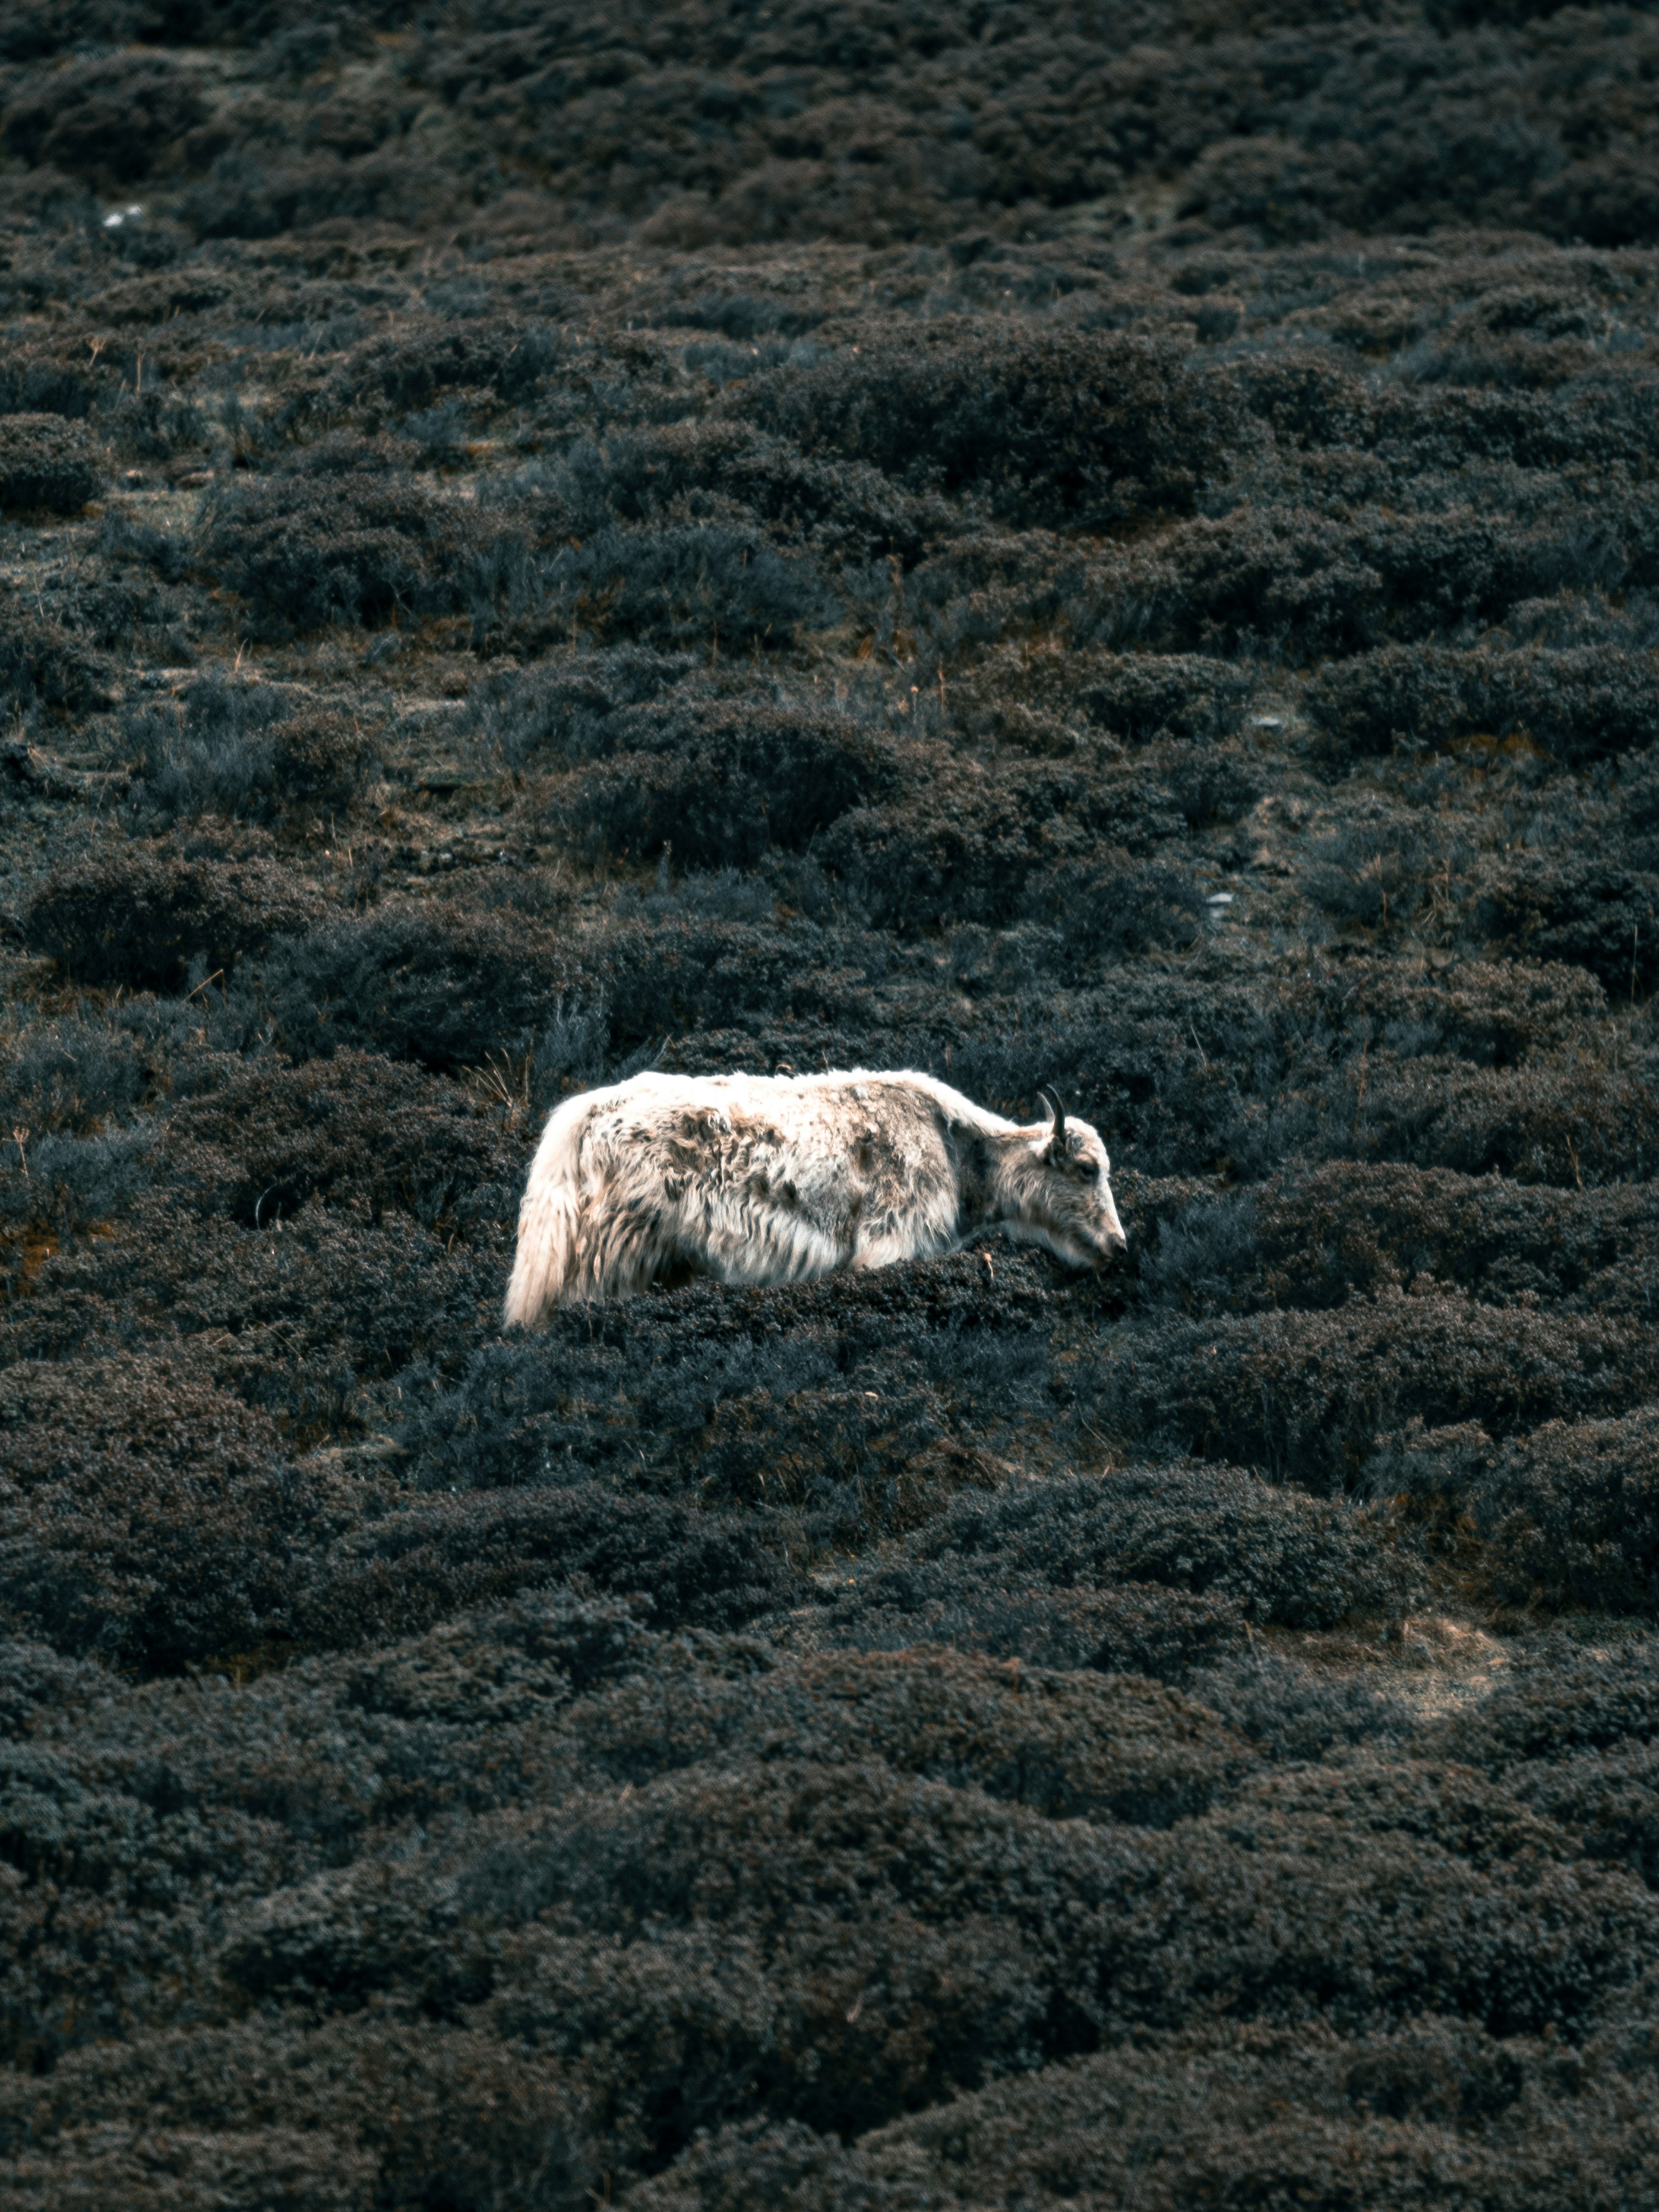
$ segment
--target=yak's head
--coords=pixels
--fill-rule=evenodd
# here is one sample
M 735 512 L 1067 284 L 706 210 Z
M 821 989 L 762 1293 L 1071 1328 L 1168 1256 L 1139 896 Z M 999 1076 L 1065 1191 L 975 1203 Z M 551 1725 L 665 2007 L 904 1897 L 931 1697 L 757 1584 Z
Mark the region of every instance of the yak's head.
M 1073 1266 L 1098 1268 L 1127 1250 L 1127 1238 L 1119 1218 L 1109 1183 L 1109 1159 L 1100 1136 L 1091 1125 L 1067 1117 L 1057 1096 L 1042 1093 L 1052 1118 L 1035 1133 L 1025 1130 L 1011 1161 L 1005 1227 L 1018 1241 L 1043 1244 Z

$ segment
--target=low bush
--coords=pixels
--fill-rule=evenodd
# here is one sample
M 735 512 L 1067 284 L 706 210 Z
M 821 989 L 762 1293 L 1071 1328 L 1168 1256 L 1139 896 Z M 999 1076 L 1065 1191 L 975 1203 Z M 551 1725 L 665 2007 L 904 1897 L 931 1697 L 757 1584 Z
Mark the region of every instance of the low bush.
M 295 1448 L 350 1437 L 405 1418 L 416 1392 L 458 1377 L 471 1357 L 500 1329 L 500 1297 L 511 1261 L 502 1237 L 516 1208 L 519 1182 L 477 1188 L 431 1228 L 390 1210 L 378 1227 L 352 1207 L 311 1202 L 287 1218 L 260 1204 L 264 1185 L 249 1194 L 263 1225 L 257 1229 L 203 1208 L 238 1196 L 238 1163 L 198 1147 L 181 1148 L 160 1163 L 183 1187 L 156 1188 L 154 1150 L 146 1133 L 84 1140 L 82 1157 L 60 1164 L 47 1143 L 30 1146 L 31 1180 L 8 1178 L 6 1199 L 27 1203 L 21 1242 L 8 1254 L 10 1297 L 0 1324 L 9 1359 L 55 1360 L 115 1351 L 185 1352 L 216 1381 L 276 1419 Z M 321 1164 L 301 1153 L 301 1170 Z
M 799 1600 L 801 1584 L 780 1557 L 763 1547 L 751 1526 L 726 1516 L 700 1516 L 676 1501 L 633 1497 L 594 1484 L 569 1488 L 477 1492 L 412 1502 L 347 1531 L 311 1568 L 303 1592 L 295 1592 L 295 1630 L 307 1639 L 333 1645 L 415 1632 L 465 1607 L 496 1602 L 526 1587 L 572 1578 L 598 1592 L 649 1599 L 653 1620 L 661 1626 L 732 1627 Z
M 522 401 L 559 364 L 560 335 L 556 327 L 514 317 L 477 316 L 453 320 L 419 316 L 400 318 L 395 334 L 368 337 L 351 348 L 331 376 L 319 403 L 323 411 L 379 401 L 397 413 L 428 407 L 447 391 L 485 389 L 503 402 Z
M 355 719 L 344 714 L 295 703 L 272 686 L 229 684 L 210 678 L 198 680 L 178 697 L 129 710 L 122 718 L 121 741 L 143 779 L 133 801 L 170 822 L 210 811 L 254 822 L 277 822 L 291 812 L 343 812 L 359 793 L 374 757 L 374 742 Z
M 460 571 L 477 536 L 469 509 L 427 491 L 406 477 L 358 466 L 335 478 L 300 473 L 232 487 L 215 495 L 204 514 L 195 559 L 244 601 L 258 635 L 277 638 L 335 623 L 374 624 L 459 609 L 471 604 Z
M 1407 1166 L 1332 1162 L 1237 1191 L 1203 1194 L 1160 1210 L 1155 1229 L 1140 1240 L 1139 1273 L 1154 1299 L 1190 1310 L 1341 1305 L 1351 1293 L 1407 1287 L 1421 1274 L 1458 1286 L 1495 1305 L 1538 1297 L 1581 1310 L 1632 1310 L 1659 1200 L 1646 1185 L 1582 1191 Z
M 1527 1437 L 1512 1440 L 1474 1491 L 1473 1510 L 1486 1540 L 1486 1565 L 1501 1594 L 1522 1604 L 1540 1595 L 1550 1606 L 1650 1613 L 1659 1605 L 1659 1414 L 1645 1407 L 1619 1419 L 1548 1422 Z
M 38 705 L 82 712 L 107 704 L 106 672 L 95 657 L 54 621 L 23 613 L 10 597 L 0 602 L 0 707 L 27 711 Z
M 994 1562 L 950 1555 L 938 1561 L 908 1560 L 848 1577 L 816 1633 L 833 1646 L 861 1650 L 901 1650 L 928 1643 L 1042 1667 L 1131 1674 L 1176 1683 L 1249 1637 L 1246 1616 L 1234 1599 L 1133 1583 L 1107 1589 L 1053 1588 L 1033 1568 L 1022 1569 L 1019 1586 L 1011 1588 Z
M 193 963 L 223 972 L 279 937 L 305 928 L 319 911 L 314 898 L 275 861 L 185 860 L 164 845 L 105 843 L 84 859 L 59 866 L 27 896 L 21 921 L 29 948 L 52 958 L 65 975 L 78 981 L 167 990 L 178 988 Z
M 138 52 L 81 59 L 16 92 L 0 114 L 0 136 L 9 153 L 32 165 L 54 167 L 104 185 L 131 184 L 148 175 L 157 156 L 206 114 L 197 76 L 163 54 Z
M 104 474 L 98 453 L 83 425 L 52 413 L 0 415 L 0 509 L 46 510 L 55 514 L 72 514 L 82 507 L 99 490 Z
M 1522 1765 L 1550 1764 L 1623 1746 L 1646 1746 L 1659 1737 L 1659 1649 L 1651 1635 L 1626 1631 L 1591 1643 L 1555 1632 L 1518 1645 L 1513 1661 L 1478 1704 L 1447 1717 L 1429 1740 L 1437 1754 L 1462 1759 L 1504 1777 Z
M 1170 2212 L 1219 2192 L 1339 2202 L 1357 2167 L 1379 2212 L 1425 2212 L 1443 2200 L 1449 2173 L 1470 2212 L 1542 2212 L 1570 2197 L 1590 2212 L 1613 2212 L 1644 2154 L 1646 2074 L 1642 2063 L 1626 2073 L 1622 2046 L 1609 2036 L 1588 2059 L 1528 2039 L 1503 2037 L 1456 2017 L 1426 2016 L 1348 2037 L 1279 2028 L 1194 2026 L 1174 2037 L 1143 2036 L 1077 2061 L 988 2083 L 939 2110 L 908 2115 L 851 2145 L 789 2121 L 732 2125 L 697 2141 L 668 2171 L 631 2192 L 635 2212 L 757 2212 L 783 2201 L 802 2212 L 848 2212 L 922 2191 L 946 2203 L 977 2193 L 1050 2212 L 1070 2202 L 1133 2200 L 1150 2212 Z
M 1255 1182 L 1279 1173 L 1286 1158 L 1395 1160 L 1566 1187 L 1647 1177 L 1659 1152 L 1654 1093 L 1637 1067 L 1613 1067 L 1577 1048 L 1608 1001 L 1587 969 L 1496 962 L 1449 964 L 1430 978 L 1389 960 L 1311 961 L 1297 974 L 1246 985 L 1223 972 L 1193 980 L 1132 966 L 1045 1013 L 1025 994 L 1004 1000 L 1012 1017 L 996 1030 L 981 1027 L 952 1045 L 951 1080 L 985 1103 L 1018 1115 L 1039 1066 L 1079 1112 L 1105 1131 L 1115 1158 L 1154 1176 L 1211 1174 Z
M 405 903 L 389 900 L 370 915 L 323 923 L 276 946 L 258 969 L 258 988 L 270 1010 L 281 1044 L 295 1059 L 322 1056 L 343 1047 L 373 1050 L 447 1073 L 480 1065 L 491 1052 L 519 1054 L 530 1051 L 563 996 L 591 980 L 559 938 L 515 918 L 434 902 Z
M 1610 992 L 1633 1001 L 1639 989 L 1646 996 L 1659 979 L 1659 921 L 1655 918 L 1659 878 L 1585 857 L 1557 860 L 1540 857 L 1510 865 L 1487 884 L 1478 906 L 1478 924 L 1492 938 L 1525 959 L 1580 963 L 1595 974 Z
M 605 451 L 605 497 L 617 517 L 636 523 L 659 514 L 714 517 L 728 506 L 751 514 L 781 543 L 811 542 L 816 551 L 848 563 L 896 557 L 908 564 L 919 557 L 930 535 L 949 531 L 956 519 L 947 504 L 908 495 L 879 469 L 861 462 L 805 456 L 790 440 L 758 434 L 746 424 L 704 422 L 629 433 L 610 442 Z
M 1541 1814 L 1577 1832 L 1585 1856 L 1626 1867 L 1651 1889 L 1659 1888 L 1659 1750 L 1649 1742 L 1631 1740 L 1606 1748 L 1510 1767 L 1504 1777 L 1507 1786 Z
M 442 1220 L 447 1228 L 482 1201 L 505 1211 L 502 1188 L 519 1180 L 520 1162 L 473 1101 L 446 1083 L 382 1059 L 345 1050 L 296 1068 L 270 1060 L 234 1069 L 226 1082 L 181 1103 L 167 1126 L 164 1151 L 171 1175 L 185 1187 L 191 1205 L 220 1208 L 246 1226 L 270 1228 L 313 1200 L 365 1211 L 377 1226 L 388 1208 L 406 1211 L 430 1228 Z
M 629 528 L 604 521 L 578 541 L 556 537 L 543 549 L 505 532 L 469 568 L 466 581 L 479 637 L 544 651 L 555 643 L 636 641 L 665 650 L 692 646 L 709 653 L 788 647 L 804 627 L 830 622 L 838 611 L 814 562 L 779 551 L 753 523 L 723 520 L 667 520 Z
M 1324 667 L 1309 687 L 1305 710 L 1334 757 L 1376 755 L 1395 747 L 1506 749 L 1523 755 L 1530 746 L 1566 765 L 1651 745 L 1659 733 L 1659 693 L 1647 658 L 1597 646 L 1540 652 L 1401 644 Z
M 620 1800 L 610 1791 L 538 1818 L 505 1814 L 459 1874 L 457 1902 L 476 1927 L 548 1921 L 638 1946 L 647 1927 L 659 1946 L 680 1929 L 752 1957 L 822 2018 L 835 1991 L 843 2016 L 865 1986 L 878 2024 L 840 2045 L 816 2094 L 797 2079 L 787 2108 L 853 2130 L 939 2081 L 972 2081 L 1001 2053 L 1015 2063 L 1089 2047 L 1109 2025 L 1185 2026 L 1197 2007 L 1231 2014 L 1374 2027 L 1420 2010 L 1462 2010 L 1496 2033 L 1581 2032 L 1596 2006 L 1630 1984 L 1659 1946 L 1659 1904 L 1621 1871 L 1576 1868 L 1536 1853 L 1551 1827 L 1514 1804 L 1496 1814 L 1455 1802 L 1473 1793 L 1453 1775 L 1437 1806 L 1397 1771 L 1378 1803 L 1358 1774 L 1302 1793 L 1295 1770 L 1163 1836 L 1045 1820 L 1022 1808 L 868 1765 L 829 1769 L 785 1763 L 661 1778 Z M 353 1921 L 350 1893 L 295 1902 L 340 1945 Z M 570 2050 L 577 2019 L 529 1995 L 554 2046 Z M 1483 1864 L 1467 1856 L 1473 1821 L 1507 1828 Z M 959 2011 L 940 1984 L 945 1962 L 969 1975 Z M 836 1907 L 834 1918 L 791 1911 L 803 1892 Z M 878 1929 L 888 1942 L 889 1975 L 870 1974 Z M 529 1978 L 556 1966 L 544 1945 L 525 1960 Z M 855 2093 L 849 2063 L 856 2052 L 866 2068 Z M 499 2013 L 526 2012 L 501 1994 Z
M 1007 1257 L 992 1276 L 980 1258 L 891 1271 L 873 1297 L 848 1283 L 749 1291 L 696 1281 L 608 1313 L 599 1330 L 586 1310 L 553 1315 L 542 1332 L 482 1346 L 449 1389 L 414 1398 L 403 1428 L 424 1483 L 434 1487 L 565 1481 L 584 1472 L 672 1495 L 793 1515 L 796 1536 L 839 1549 L 927 1522 L 965 1485 L 1002 1479 L 990 1447 L 1019 1425 L 1051 1418 L 1050 1348 L 1036 1323 L 1043 1306 L 1043 1265 Z
M 1357 1479 L 1377 1435 L 1414 1414 L 1435 1425 L 1478 1420 L 1500 1436 L 1526 1431 L 1546 1420 L 1643 1401 L 1649 1394 L 1653 1346 L 1648 1331 L 1628 1322 L 1486 1307 L 1462 1297 L 1435 1293 L 1358 1300 L 1327 1314 L 1275 1313 L 1149 1327 L 1111 1374 L 1112 1417 L 1133 1438 L 1163 1437 L 1187 1450 L 1226 1455 L 1324 1491 Z
M 326 1508 L 317 1482 L 283 1462 L 271 1425 L 234 1397 L 162 1363 L 117 1358 L 12 1366 L 0 1388 L 10 1507 L 4 1549 L 5 1624 L 9 1632 L 43 1638 L 69 1656 L 97 1656 L 128 1668 L 163 1671 L 248 1648 L 290 1627 L 297 1557 L 315 1537 Z
M 1072 629 L 1080 641 L 1146 643 L 1169 653 L 1215 653 L 1266 647 L 1296 653 L 1358 654 L 1389 640 L 1430 640 L 1441 630 L 1493 623 L 1517 605 L 1564 592 L 1646 583 L 1648 523 L 1639 508 L 1620 518 L 1630 550 L 1587 539 L 1577 509 L 1503 518 L 1472 506 L 1406 514 L 1376 507 L 1357 513 L 1249 503 L 1219 519 L 1185 521 L 1159 542 L 1139 544 L 1127 557 L 1087 562 L 1060 586 Z M 1651 723 L 1652 676 L 1634 656 L 1609 653 L 1598 666 L 1574 655 L 1559 664 L 1565 687 L 1553 701 L 1541 677 L 1504 656 L 1429 647 L 1418 693 L 1419 712 L 1430 712 L 1449 665 L 1468 698 L 1484 674 L 1498 699 L 1527 700 L 1565 755 L 1616 750 L 1621 730 Z M 1340 669 L 1328 676 L 1315 698 L 1352 696 Z M 1607 735 L 1597 727 L 1601 714 L 1613 717 Z M 1397 687 L 1388 707 L 1401 711 Z
M 1165 735 L 1201 740 L 1221 739 L 1236 732 L 1255 684 L 1254 672 L 1235 663 L 1201 656 L 1097 653 L 1067 657 L 1063 669 L 1066 691 L 1101 727 L 1137 744 Z
M 738 386 L 726 404 L 735 413 L 790 435 L 805 451 L 836 453 L 919 485 L 975 494 L 1017 521 L 1101 527 L 1152 509 L 1188 510 L 1205 476 L 1218 459 L 1229 426 L 1226 396 L 1181 368 L 1173 353 L 1144 341 L 1066 330 L 990 331 L 944 317 L 908 335 L 884 328 L 812 365 L 777 369 Z
M 808 713 L 674 703 L 623 710 L 608 718 L 605 757 L 574 775 L 556 799 L 556 817 L 579 852 L 591 860 L 605 851 L 649 859 L 672 844 L 677 860 L 690 867 L 754 866 L 771 844 L 788 849 L 805 846 L 847 810 L 883 795 L 900 783 L 902 772 L 890 750 L 852 720 Z
M 914 796 L 848 810 L 832 823 L 815 849 L 823 866 L 843 883 L 874 925 L 908 931 L 958 922 L 994 927 L 1058 913 L 1068 936 L 1085 955 L 1093 950 L 1145 951 L 1150 944 L 1190 941 L 1196 897 L 1182 869 L 1135 865 L 1188 827 L 1183 799 L 1157 775 L 1139 775 L 1112 760 L 1085 757 L 1011 774 L 969 763 L 939 763 Z M 1191 803 L 1201 810 L 1208 802 L 1183 761 L 1176 767 Z
M 82 351 L 58 351 L 46 343 L 24 341 L 9 347 L 5 363 L 0 367 L 0 415 L 55 414 L 74 420 L 88 416 L 103 380 L 97 362 Z
M 115 1686 L 112 1675 L 93 1663 L 64 1658 L 45 1644 L 20 1638 L 8 1638 L 0 1643 L 0 1736 L 13 1738 L 27 1735 L 48 1717 L 83 1711 L 108 1698 Z
M 639 646 L 623 646 L 481 678 L 469 696 L 468 726 L 512 767 L 545 757 L 573 763 L 599 757 L 612 749 L 608 726 L 620 710 L 643 703 L 680 685 L 697 664 L 690 654 L 666 655 Z
M 624 1055 L 647 1047 L 658 1054 L 669 1038 L 702 1031 L 763 1029 L 780 1020 L 825 1023 L 856 1012 L 864 1001 L 866 946 L 801 919 L 781 927 L 743 921 L 691 918 L 619 922 L 611 927 L 589 949 L 588 957 L 608 998 L 611 1050 Z
M 1352 1746 L 1365 1744 L 1389 1752 L 1410 1739 L 1414 1712 L 1410 1704 L 1375 1679 L 1305 1662 L 1287 1652 L 1253 1648 L 1221 1653 L 1185 1676 L 1183 1686 L 1266 1758 L 1292 1764 L 1328 1759 Z
M 690 1675 L 623 1684 L 571 1706 L 565 1723 L 585 1761 L 616 1781 L 641 1784 L 676 1768 L 750 1759 L 803 1759 L 833 1767 L 876 1759 L 896 1771 L 969 1788 L 1063 1819 L 1079 1816 L 1161 1826 L 1204 1808 L 1252 1763 L 1242 1744 L 1179 1693 L 1127 1677 L 1029 1670 L 925 1646 L 900 1654 L 830 1654 L 758 1674 L 711 1680 Z
M 93 2051 L 72 2053 L 61 2086 L 96 2120 L 70 2119 L 40 2148 L 14 2123 L 4 2172 L 33 2212 L 67 2196 L 99 2212 L 130 2206 L 156 2212 L 184 2188 L 209 2199 L 272 2199 L 295 2212 L 362 2212 L 380 2194 L 409 2199 L 447 2193 L 483 2201 L 538 2191 L 547 2204 L 574 2203 L 602 2179 L 594 2156 L 605 2148 L 598 2119 L 570 2069 L 554 2058 L 509 2055 L 486 2030 L 405 2021 L 372 2025 L 359 2018 L 322 2027 L 296 2020 L 250 2026 L 214 2023 L 177 2036 L 149 2031 L 125 2050 L 119 2065 Z M 118 2118 L 135 2096 L 147 2107 L 146 2125 L 136 2133 Z M 57 2119 L 57 2075 L 49 2109 Z
M 1392 1610 L 1402 1603 L 1410 1574 L 1378 1544 L 1376 1534 L 1348 1510 L 1273 1486 L 1237 1468 L 1176 1464 L 1043 1482 L 993 1499 L 965 1497 L 913 1541 L 920 1560 L 994 1564 L 999 1572 L 1061 1587 L 1111 1583 L 1152 1583 L 1233 1601 L 1253 1620 L 1301 1627 L 1328 1627 L 1357 1614 Z
M 28 1030 L 0 1062 L 0 1109 L 13 1128 L 21 1124 L 33 1133 L 83 1134 L 94 1133 L 107 1118 L 126 1116 L 147 1088 L 147 1071 L 136 1040 L 131 1034 L 82 1017 L 69 1017 Z

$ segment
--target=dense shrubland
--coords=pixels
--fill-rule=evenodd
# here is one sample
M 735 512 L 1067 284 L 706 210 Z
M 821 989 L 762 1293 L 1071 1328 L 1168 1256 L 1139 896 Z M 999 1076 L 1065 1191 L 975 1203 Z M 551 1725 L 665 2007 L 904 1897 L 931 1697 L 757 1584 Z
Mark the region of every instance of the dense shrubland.
M 0 24 L 0 2191 L 21 2206 L 361 2212 L 1271 2203 L 1614 2209 L 1649 2190 L 1659 1936 L 1659 314 L 1648 15 L 1389 3 L 1336 25 L 1188 9 L 801 12 L 84 5 Z M 632 1070 L 917 1064 L 1022 1118 L 1047 1083 L 1106 1134 L 1131 1256 L 1097 1279 L 1001 1244 L 875 1276 L 758 1291 L 696 1282 L 509 1339 L 498 1322 L 525 1166 L 552 1104 Z

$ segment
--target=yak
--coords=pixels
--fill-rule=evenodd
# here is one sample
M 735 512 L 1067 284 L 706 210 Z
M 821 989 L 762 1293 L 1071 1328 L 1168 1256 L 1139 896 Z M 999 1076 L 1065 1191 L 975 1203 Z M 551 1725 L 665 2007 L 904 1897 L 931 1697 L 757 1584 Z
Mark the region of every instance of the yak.
M 1045 1247 L 1075 1267 L 1099 1268 L 1127 1247 L 1109 1182 L 1109 1160 L 1098 1133 L 1044 1093 L 1048 1119 L 1024 1127 L 1003 1119 L 923 1073 L 850 1071 L 808 1075 L 686 1077 L 651 1072 L 568 1098 L 550 1115 L 530 1171 L 520 1214 L 516 1257 L 504 1308 L 507 1324 L 534 1325 L 553 1305 L 596 1300 L 702 1273 L 733 1285 L 772 1285 L 949 1253 L 985 1231 Z

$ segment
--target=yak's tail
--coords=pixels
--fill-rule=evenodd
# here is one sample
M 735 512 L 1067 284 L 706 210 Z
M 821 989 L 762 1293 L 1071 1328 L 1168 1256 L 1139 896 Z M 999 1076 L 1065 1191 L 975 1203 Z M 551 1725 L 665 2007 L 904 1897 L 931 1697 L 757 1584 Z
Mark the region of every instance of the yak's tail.
M 580 1128 L 592 1101 L 581 1096 L 566 1102 L 551 1117 L 533 1160 L 520 1209 L 515 1261 L 505 1299 L 504 1317 L 507 1325 L 533 1326 L 566 1291 L 574 1270 L 577 1250 Z

